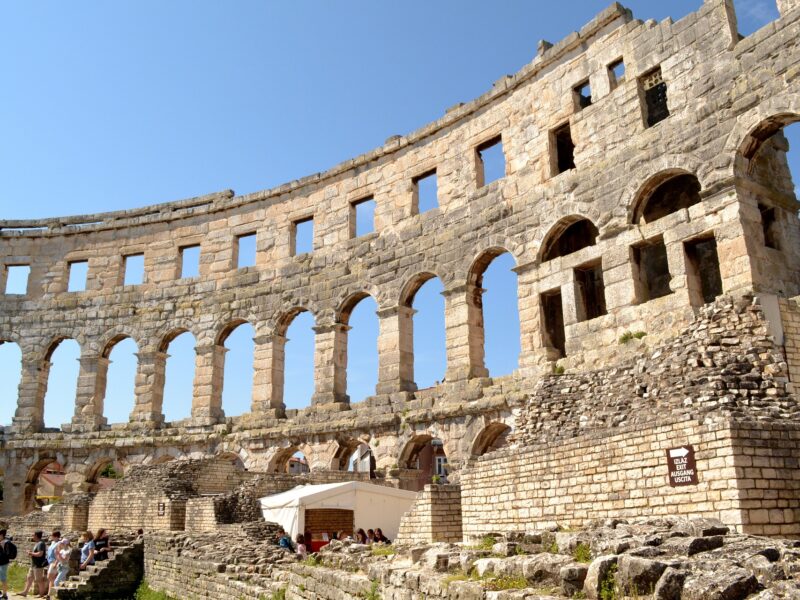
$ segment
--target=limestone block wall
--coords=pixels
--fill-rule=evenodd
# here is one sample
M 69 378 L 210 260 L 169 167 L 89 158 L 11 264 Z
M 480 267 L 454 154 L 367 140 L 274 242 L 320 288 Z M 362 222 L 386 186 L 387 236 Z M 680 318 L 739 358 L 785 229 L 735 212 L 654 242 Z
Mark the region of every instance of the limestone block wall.
M 462 525 L 462 502 L 460 485 L 440 485 L 428 484 L 419 494 L 412 507 L 403 517 L 396 543 L 401 544 L 410 544 L 444 542 L 454 543 L 461 542 L 463 538 Z
M 622 428 L 613 433 L 589 434 L 568 441 L 498 451 L 476 460 L 474 467 L 465 470 L 462 477 L 462 507 L 465 538 L 491 532 L 534 529 L 552 525 L 579 527 L 595 519 L 677 514 L 717 518 L 740 531 L 755 534 L 794 536 L 800 534 L 800 514 L 796 508 L 800 499 L 800 473 L 792 467 L 798 460 L 797 444 L 800 424 L 779 424 L 760 421 L 746 422 L 720 419 L 701 422 L 692 420 Z M 666 451 L 689 443 L 694 447 L 699 477 L 699 484 L 679 487 L 669 486 Z

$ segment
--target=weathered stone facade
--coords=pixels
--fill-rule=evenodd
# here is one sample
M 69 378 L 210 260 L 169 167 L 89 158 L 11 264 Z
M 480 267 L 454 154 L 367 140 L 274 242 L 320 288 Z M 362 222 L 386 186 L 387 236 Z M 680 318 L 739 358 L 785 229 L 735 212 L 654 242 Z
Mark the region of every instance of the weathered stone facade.
M 800 15 L 792 2 L 781 2 L 781 19 L 741 39 L 730 0 L 706 0 L 700 9 L 677 22 L 640 22 L 617 3 L 556 45 L 541 44 L 539 55 L 517 74 L 502 79 L 478 100 L 450 109 L 441 120 L 321 174 L 245 197 L 224 193 L 126 212 L 0 224 L 0 289 L 9 265 L 32 266 L 26 295 L 0 297 L 0 340 L 19 343 L 24 357 L 15 424 L 2 433 L 0 463 L 5 479 L 4 513 L 16 514 L 29 508 L 40 469 L 55 459 L 65 468 L 67 491 L 93 491 L 99 471 L 113 461 L 128 467 L 172 459 L 230 457 L 254 472 L 278 472 L 297 449 L 304 451 L 312 470 L 344 478 L 345 459 L 358 442 L 370 444 L 380 481 L 403 487 L 416 479 L 413 459 L 422 443 L 441 438 L 454 482 L 465 464 L 478 465 L 464 488 L 464 519 L 470 520 L 471 484 L 487 486 L 483 467 L 521 468 L 532 481 L 544 466 L 585 470 L 558 483 L 567 491 L 590 471 L 579 455 L 592 435 L 614 453 L 627 435 L 642 438 L 635 456 L 665 485 L 654 457 L 677 438 L 698 440 L 705 467 L 730 484 L 738 499 L 711 498 L 711 488 L 687 493 L 688 513 L 738 511 L 733 525 L 763 525 L 763 533 L 797 533 L 797 510 L 763 524 L 762 514 L 796 498 L 796 452 L 750 476 L 734 445 L 718 455 L 704 445 L 711 431 L 777 432 L 775 420 L 787 420 L 778 447 L 791 437 L 798 409 L 790 380 L 798 370 L 794 299 L 800 292 L 800 226 L 781 127 L 800 118 Z M 489 379 L 483 357 L 482 275 L 491 260 L 507 250 L 517 263 L 522 352 L 518 371 L 507 377 Z M 445 284 L 447 371 L 443 384 L 419 391 L 414 381 L 411 308 L 418 286 L 435 275 Z M 368 294 L 378 302 L 380 375 L 375 397 L 350 405 L 346 383 L 348 317 L 356 303 Z M 302 310 L 316 317 L 315 393 L 311 408 L 288 412 L 283 405 L 283 352 L 288 324 Z M 251 413 L 226 419 L 221 404 L 225 339 L 234 326 L 247 321 L 256 328 L 255 374 Z M 43 406 L 51 353 L 64 338 L 75 338 L 83 348 L 74 419 L 57 432 L 43 429 Z M 192 418 L 169 424 L 163 419 L 165 352 L 170 340 L 185 330 L 196 335 L 197 353 Z M 102 414 L 110 348 L 127 336 L 139 344 L 135 408 L 127 425 L 109 427 Z M 505 177 L 484 186 L 479 149 L 499 136 L 506 157 Z M 417 215 L 414 179 L 435 168 L 440 207 Z M 353 203 L 369 196 L 376 199 L 375 233 L 353 237 Z M 293 224 L 314 216 L 314 252 L 293 256 Z M 257 265 L 236 270 L 237 236 L 257 233 Z M 124 256 L 144 253 L 146 280 L 139 286 L 122 285 Z M 180 279 L 180 250 L 199 243 L 201 250 L 200 277 Z M 68 264 L 88 260 L 87 291 L 67 292 Z M 508 431 L 524 453 L 478 458 Z M 750 498 L 746 480 L 784 488 L 776 497 Z M 607 515 L 629 506 L 611 497 L 597 511 Z M 588 80 L 592 100 L 587 106 L 574 90 Z M 638 331 L 647 336 L 622 345 L 618 340 Z M 530 519 L 515 508 L 499 519 Z M 624 60 L 624 77 L 613 76 L 612 66 Z M 700 308 L 724 293 L 712 309 Z M 713 309 L 726 321 L 715 326 Z M 557 364 L 564 378 L 550 377 Z M 497 524 L 475 520 L 475 528 Z

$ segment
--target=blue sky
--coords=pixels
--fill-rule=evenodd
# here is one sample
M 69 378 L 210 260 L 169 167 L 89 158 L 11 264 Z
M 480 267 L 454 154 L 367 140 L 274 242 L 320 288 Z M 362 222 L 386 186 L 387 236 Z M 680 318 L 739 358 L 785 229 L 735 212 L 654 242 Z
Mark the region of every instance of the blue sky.
M 580 27 L 611 2 L 575 0 L 554 5 L 521 0 L 490 3 L 473 0 L 382 2 L 273 2 L 249 0 L 227 3 L 201 0 L 76 2 L 32 1 L 0 4 L 0 75 L 4 91 L 0 98 L 0 218 L 30 218 L 124 209 L 232 188 L 239 194 L 271 187 L 327 168 L 382 144 L 387 137 L 412 131 L 441 116 L 446 108 L 484 93 L 502 75 L 515 72 L 535 56 L 538 39 L 556 41 Z M 487 363 L 494 375 L 513 370 L 519 345 L 516 323 L 506 317 L 514 312 L 516 282 L 508 256 L 492 266 L 486 278 Z M 420 291 L 416 304 L 418 381 L 422 387 L 441 379 L 444 371 L 442 299 L 433 280 Z M 353 312 L 349 393 L 355 401 L 371 393 L 378 372 L 374 348 L 378 321 L 367 301 Z M 287 349 L 287 404 L 295 407 L 307 404 L 313 367 L 312 317 L 302 314 L 289 330 Z M 230 415 L 249 407 L 251 335 L 243 326 L 230 337 L 224 403 Z M 68 344 L 57 350 L 46 404 L 48 425 L 56 426 L 71 418 L 78 350 Z M 187 417 L 193 365 L 191 337 L 183 335 L 172 344 L 165 403 L 168 418 Z M 125 421 L 131 408 L 135 345 L 128 341 L 113 350 L 107 403 L 111 421 Z M 16 403 L 19 352 L 8 344 L 0 346 L 0 423 L 8 423 Z M 702 5 L 700 0 L 657 3 L 640 0 L 627 2 L 638 18 L 678 18 Z M 777 15 L 772 0 L 736 1 L 743 33 L 751 32 Z

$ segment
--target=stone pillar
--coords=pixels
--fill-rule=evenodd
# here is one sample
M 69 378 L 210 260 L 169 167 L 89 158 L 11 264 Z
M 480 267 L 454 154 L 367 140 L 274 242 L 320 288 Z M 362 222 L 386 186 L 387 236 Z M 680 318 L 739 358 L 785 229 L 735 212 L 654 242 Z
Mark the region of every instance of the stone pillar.
M 138 366 L 135 381 L 135 406 L 130 418 L 132 423 L 138 423 L 150 427 L 158 427 L 164 422 L 163 409 L 163 399 L 167 353 L 155 350 L 137 352 Z
M 251 410 L 253 414 L 267 415 L 278 417 L 283 416 L 285 410 L 284 395 L 285 355 L 285 345 L 288 339 L 280 334 L 258 336 L 254 337 L 254 375 Z
M 378 351 L 379 357 L 379 369 L 377 389 L 377 394 L 389 394 L 398 392 L 413 391 L 417 389 L 414 379 L 413 316 L 416 311 L 409 307 L 399 305 L 378 311 L 379 323 Z
M 224 346 L 215 344 L 196 347 L 196 359 L 193 389 L 192 416 L 192 424 L 200 426 L 217 424 L 224 416 L 222 409 L 222 392 L 224 380 L 224 357 L 227 350 Z
M 782 17 L 786 15 L 800 6 L 800 0 L 777 0 L 777 7 Z
M 532 377 L 540 373 L 547 357 L 543 347 L 542 336 L 542 317 L 538 286 L 537 262 L 525 265 L 521 265 L 513 269 L 518 274 L 518 296 L 520 328 L 520 349 L 519 366 L 520 374 L 527 377 Z
M 488 377 L 488 372 L 484 364 L 484 330 L 481 297 L 484 290 L 472 284 L 467 284 L 442 292 L 445 298 L 446 344 L 447 366 L 446 381 L 451 382 L 476 377 Z
M 312 406 L 343 404 L 349 404 L 349 398 L 346 393 L 347 341 L 347 333 L 351 328 L 341 322 L 313 327 L 316 334 L 315 343 L 315 392 L 312 398 Z
M 106 424 L 107 420 L 103 416 L 104 404 L 108 367 L 110 363 L 109 359 L 100 355 L 84 355 L 79 358 L 80 367 L 77 386 L 75 412 L 72 422 L 73 430 L 82 430 L 86 431 L 95 430 Z
M 23 356 L 20 384 L 18 390 L 18 404 L 13 421 L 13 430 L 18 433 L 28 433 L 41 431 L 44 427 L 44 401 L 51 362 L 28 356 Z

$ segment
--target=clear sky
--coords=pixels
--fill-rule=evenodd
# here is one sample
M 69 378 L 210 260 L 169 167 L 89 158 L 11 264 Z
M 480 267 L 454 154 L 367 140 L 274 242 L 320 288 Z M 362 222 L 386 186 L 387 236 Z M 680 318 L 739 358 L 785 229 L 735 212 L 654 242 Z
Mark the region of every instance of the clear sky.
M 477 0 L 296 2 L 181 0 L 119 0 L 113 3 L 32 1 L 0 3 L 0 132 L 0 218 L 29 218 L 108 211 L 179 199 L 230 188 L 241 194 L 271 187 L 327 168 L 382 144 L 389 135 L 408 133 L 443 115 L 445 108 L 485 93 L 494 81 L 532 61 L 540 38 L 555 42 L 581 26 L 609 4 L 609 0 L 570 0 L 561 4 L 514 0 L 491 3 Z M 514 313 L 516 280 L 506 256 L 487 275 L 487 360 L 492 374 L 508 373 L 516 364 L 519 342 Z M 418 381 L 422 387 L 442 378 L 444 370 L 442 300 L 434 280 L 419 291 L 417 318 Z M 377 369 L 374 347 L 378 327 L 373 307 L 358 306 L 352 321 L 350 395 L 357 401 L 373 391 Z M 296 407 L 307 405 L 313 368 L 312 317 L 304 314 L 290 327 L 287 349 L 287 404 Z M 252 334 L 243 328 L 231 335 L 226 372 L 225 409 L 233 415 L 249 407 Z M 47 422 L 53 427 L 69 420 L 73 409 L 77 348 L 66 344 L 57 351 L 47 403 Z M 181 336 L 170 349 L 166 403 L 168 419 L 187 416 L 193 366 L 191 336 Z M 125 421 L 131 408 L 135 344 L 126 342 L 113 350 L 108 399 L 110 421 Z M 11 421 L 20 369 L 18 351 L 8 344 L 0 346 L 0 424 Z M 701 6 L 701 0 L 635 1 L 626 2 L 638 18 L 678 18 Z M 777 16 L 773 0 L 739 0 L 740 29 L 747 34 Z

